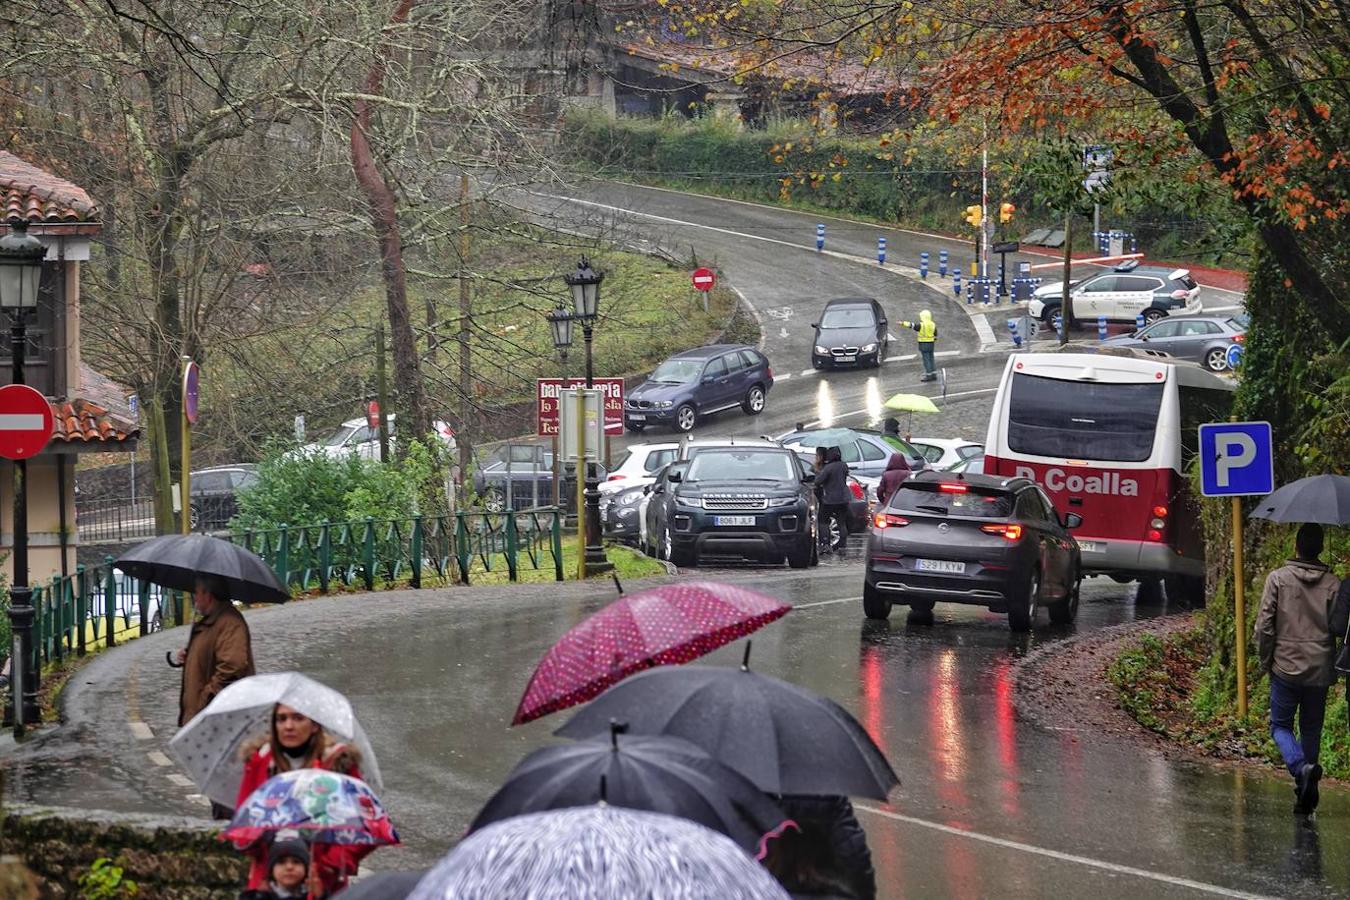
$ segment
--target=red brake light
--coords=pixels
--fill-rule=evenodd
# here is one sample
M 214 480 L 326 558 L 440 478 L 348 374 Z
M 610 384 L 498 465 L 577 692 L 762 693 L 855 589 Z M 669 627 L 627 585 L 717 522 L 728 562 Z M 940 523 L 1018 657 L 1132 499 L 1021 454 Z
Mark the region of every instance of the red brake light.
M 968 490 L 968 486 L 963 484 L 947 483 L 943 483 L 939 484 L 939 491 L 949 493 L 966 493 Z
M 856 500 L 863 500 L 865 496 L 864 490 L 861 484 L 855 480 L 850 479 L 848 483 L 851 491 Z
M 1151 530 L 1147 532 L 1147 539 L 1151 541 L 1158 541 L 1162 540 L 1162 533 L 1157 530 Z
M 1019 541 L 1023 532 L 1023 527 L 1019 524 L 991 524 L 982 526 L 981 530 L 987 533 L 1000 535 L 1010 541 Z
M 1154 507 L 1153 512 L 1154 516 L 1161 518 L 1168 516 L 1168 507 L 1160 505 Z
M 881 529 L 892 527 L 905 526 L 909 524 L 908 520 L 900 516 L 887 513 L 876 513 L 873 518 L 873 523 L 876 528 Z
M 773 380 L 774 377 L 772 367 L 766 367 L 766 376 L 769 380 Z
M 626 476 L 621 474 L 610 474 L 607 479 L 609 481 L 623 480 Z
M 1238 344 L 1243 344 L 1245 341 L 1245 334 L 1238 334 L 1233 337 L 1233 341 Z
M 1177 289 L 1171 293 L 1171 298 L 1175 300 L 1186 300 L 1189 296 L 1189 291 Z

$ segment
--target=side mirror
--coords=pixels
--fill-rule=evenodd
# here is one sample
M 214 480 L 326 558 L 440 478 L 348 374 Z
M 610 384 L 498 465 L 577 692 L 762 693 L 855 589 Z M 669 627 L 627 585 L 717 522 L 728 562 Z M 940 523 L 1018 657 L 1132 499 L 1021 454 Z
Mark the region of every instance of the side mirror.
M 814 329 L 818 328 L 819 326 L 817 322 L 813 322 L 809 325 Z
M 712 375 L 704 375 L 702 378 L 702 383 L 706 384 L 713 383 L 716 379 L 716 377 Z
M 1064 517 L 1064 527 L 1067 529 L 1074 529 L 1082 525 L 1083 521 L 1082 517 L 1078 514 L 1074 513 L 1067 513 Z
M 681 472 L 672 472 L 668 474 L 667 479 L 670 483 L 679 483 L 683 481 Z
M 813 483 L 816 479 L 816 474 L 812 472 L 805 472 L 802 477 L 802 483 Z
M 1138 339 L 1143 342 L 1146 342 L 1150 340 L 1150 336 L 1146 334 L 1137 334 Z

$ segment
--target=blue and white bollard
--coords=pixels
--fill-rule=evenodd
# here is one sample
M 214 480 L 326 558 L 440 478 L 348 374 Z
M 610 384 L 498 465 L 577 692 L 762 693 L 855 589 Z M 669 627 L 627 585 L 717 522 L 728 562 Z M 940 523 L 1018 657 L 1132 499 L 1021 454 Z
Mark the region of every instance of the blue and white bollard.
M 953 288 L 955 296 L 959 299 L 961 294 L 961 275 L 959 270 L 953 270 Z
M 1007 320 L 1007 324 L 1014 346 L 1019 349 L 1022 347 L 1023 339 L 1017 327 L 1017 321 L 1014 317 Z
M 1098 316 L 1098 330 L 1099 340 L 1104 341 L 1107 339 L 1108 333 L 1106 316 Z
M 879 265 L 884 265 L 886 260 L 887 240 L 884 236 L 878 237 L 878 243 L 877 256 Z
M 1052 321 L 1058 338 L 1062 340 L 1063 339 L 1064 327 L 1062 314 L 1056 313 L 1053 317 Z
M 921 278 L 925 279 L 928 277 L 928 273 L 930 260 L 930 253 L 925 251 L 920 253 L 920 272 Z
M 938 261 L 939 263 L 939 275 L 944 277 L 947 275 L 948 267 L 948 251 L 945 249 L 940 249 Z
M 822 251 L 825 243 L 825 224 L 819 222 L 816 226 L 816 247 L 817 251 Z
M 1142 330 L 1145 325 L 1145 318 L 1142 312 L 1137 314 L 1135 318 L 1136 330 Z

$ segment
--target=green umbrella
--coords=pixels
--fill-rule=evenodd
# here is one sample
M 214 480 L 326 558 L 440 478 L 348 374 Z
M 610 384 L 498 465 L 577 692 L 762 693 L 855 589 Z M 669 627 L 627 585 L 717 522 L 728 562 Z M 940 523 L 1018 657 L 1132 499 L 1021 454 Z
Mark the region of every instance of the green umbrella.
M 906 429 L 907 435 L 911 430 L 913 413 L 936 413 L 940 411 L 928 396 L 906 393 L 900 393 L 892 396 L 884 404 L 885 408 L 896 411 L 903 411 L 909 414 Z

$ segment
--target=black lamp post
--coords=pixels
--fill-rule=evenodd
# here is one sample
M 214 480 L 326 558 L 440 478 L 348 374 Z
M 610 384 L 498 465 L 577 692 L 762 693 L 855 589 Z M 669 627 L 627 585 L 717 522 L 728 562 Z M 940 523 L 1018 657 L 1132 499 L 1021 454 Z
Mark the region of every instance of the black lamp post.
M 579 261 L 577 271 L 563 277 L 572 294 L 574 309 L 571 318 L 580 321 L 584 335 L 586 386 L 589 390 L 594 387 L 593 359 L 592 355 L 593 327 L 598 314 L 600 289 L 604 274 L 594 271 L 584 257 Z M 588 462 L 585 467 L 585 503 L 584 518 L 586 536 L 585 567 L 588 574 L 608 572 L 613 567 L 608 561 L 601 542 L 601 530 L 599 506 L 598 475 L 595 463 Z
M 11 680 L 13 687 L 14 732 L 16 737 L 23 735 L 25 723 L 38 721 L 38 671 L 28 671 L 32 663 L 32 630 L 35 616 L 28 579 L 28 553 L 26 479 L 26 460 L 15 461 L 17 476 L 14 487 L 13 585 L 10 592 L 11 654 Z M 0 241 L 0 307 L 12 314 L 11 340 L 12 384 L 23 384 L 26 341 L 26 314 L 36 307 L 46 249 L 40 241 L 27 233 L 28 222 L 20 217 L 9 220 L 10 231 Z
M 572 342 L 572 316 L 560 300 L 554 309 L 545 315 L 550 327 L 554 347 L 558 352 L 561 363 L 561 375 L 565 386 L 567 377 L 567 355 Z M 562 463 L 559 457 L 557 440 L 555 437 L 553 447 L 552 480 L 553 502 L 555 506 L 561 506 L 561 493 Z

